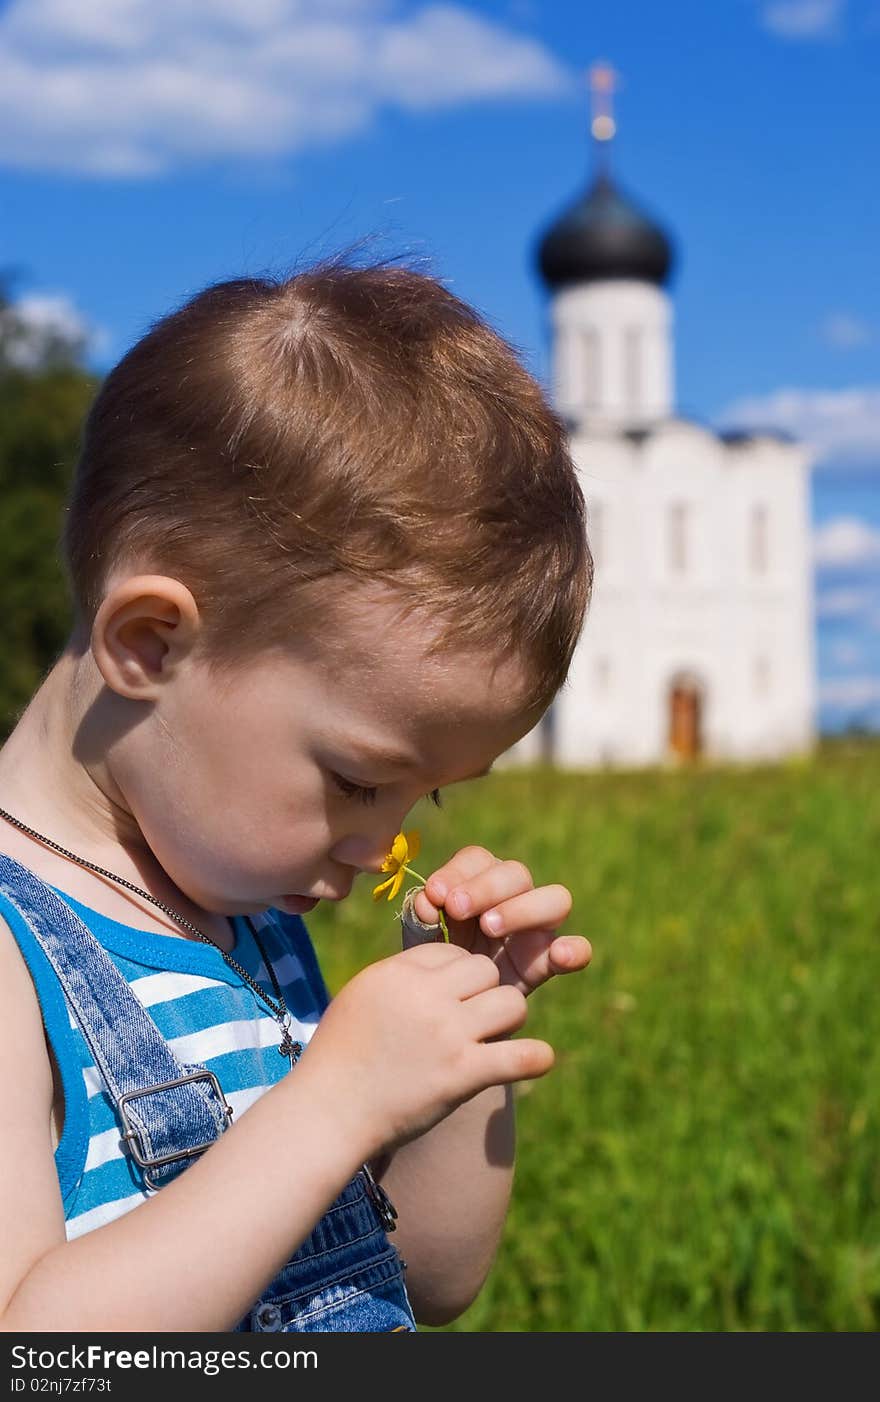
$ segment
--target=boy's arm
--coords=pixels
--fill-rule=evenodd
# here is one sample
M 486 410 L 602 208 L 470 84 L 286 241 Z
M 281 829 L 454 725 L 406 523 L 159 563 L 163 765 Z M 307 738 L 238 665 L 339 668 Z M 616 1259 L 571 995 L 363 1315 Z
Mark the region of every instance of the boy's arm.
M 515 1159 L 515 1117 L 512 1087 L 492 1086 L 471 1099 L 423 1135 L 380 1159 L 374 1160 L 372 1166 L 398 1212 L 397 1230 L 389 1237 L 407 1263 L 406 1286 L 417 1322 L 431 1326 L 445 1325 L 459 1316 L 476 1299 L 496 1255 L 510 1199 Z
M 408 1263 L 407 1287 L 416 1320 L 429 1325 L 445 1324 L 459 1316 L 477 1296 L 495 1257 L 509 1203 L 515 1157 L 515 1122 L 512 1087 L 494 1086 L 485 1090 L 426 1133 L 375 1164 L 374 1169 L 399 1212 L 395 1243 Z M 581 936 L 558 938 L 555 932 L 571 910 L 570 891 L 557 885 L 535 889 L 528 869 L 516 862 L 502 862 L 484 848 L 463 848 L 447 865 L 431 875 L 426 886 L 407 892 L 400 917 L 404 946 L 437 940 L 439 903 L 451 891 L 469 895 L 473 919 L 448 919 L 452 940 L 470 951 L 493 959 L 502 984 L 512 985 L 525 997 L 555 975 L 585 969 L 591 957 L 590 943 Z M 493 906 L 503 921 L 492 939 L 484 932 L 479 916 Z
M 537 1039 L 506 1040 L 519 1023 L 482 966 L 449 947 L 410 951 L 374 964 L 350 981 L 326 1010 L 293 1074 L 270 1087 L 184 1173 L 125 1215 L 68 1243 L 49 1135 L 52 1079 L 36 992 L 8 927 L 0 920 L 0 1237 L 0 1331 L 70 1331 L 229 1332 L 308 1235 L 361 1165 L 385 1144 L 409 1143 L 487 1089 L 546 1074 L 552 1064 L 552 1048 Z M 352 1062 L 352 1047 L 370 1050 Z M 465 1162 L 459 1147 L 451 1157 Z
M 363 1147 L 323 1088 L 314 1088 L 306 1057 L 293 1076 L 268 1090 L 205 1154 L 158 1194 L 120 1218 L 68 1243 L 49 1130 L 52 1098 L 52 1076 L 35 989 L 6 922 L 0 919 L 0 1196 L 4 1245 L 0 1258 L 0 1332 L 68 1331 L 225 1332 L 234 1326 L 289 1257 L 293 1244 L 303 1241 L 359 1166 Z M 291 1192 L 290 1125 L 297 1125 L 296 1192 Z

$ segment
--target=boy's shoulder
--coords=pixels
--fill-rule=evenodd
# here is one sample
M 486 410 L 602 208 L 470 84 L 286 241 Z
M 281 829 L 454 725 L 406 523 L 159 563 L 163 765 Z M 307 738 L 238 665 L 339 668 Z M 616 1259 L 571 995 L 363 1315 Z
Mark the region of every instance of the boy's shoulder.
M 54 1096 L 54 1077 L 39 999 L 29 967 L 12 927 L 0 911 L 0 1068 L 5 1094 L 25 1082 L 25 1094 L 35 1097 L 40 1111 L 51 1112 Z
M 14 933 L 6 919 L 0 913 L 0 1081 L 3 1085 L 2 1131 L 0 1135 L 0 1177 L 4 1184 L 1 1228 L 5 1247 L 0 1256 L 0 1299 L 8 1301 L 34 1262 L 65 1241 L 64 1218 L 52 1136 L 55 1082 L 36 989 Z

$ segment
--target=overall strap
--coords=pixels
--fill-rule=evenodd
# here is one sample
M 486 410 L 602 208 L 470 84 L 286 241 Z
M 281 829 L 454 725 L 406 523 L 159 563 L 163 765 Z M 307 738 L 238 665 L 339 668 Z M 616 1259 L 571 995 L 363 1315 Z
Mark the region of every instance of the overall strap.
M 57 975 L 124 1128 L 122 1137 L 148 1188 L 157 1189 L 178 1175 L 196 1155 L 207 1149 L 227 1127 L 233 1115 L 215 1075 L 201 1066 L 179 1062 L 115 964 L 78 915 L 56 893 L 25 866 L 0 853 L 0 892 L 31 930 Z

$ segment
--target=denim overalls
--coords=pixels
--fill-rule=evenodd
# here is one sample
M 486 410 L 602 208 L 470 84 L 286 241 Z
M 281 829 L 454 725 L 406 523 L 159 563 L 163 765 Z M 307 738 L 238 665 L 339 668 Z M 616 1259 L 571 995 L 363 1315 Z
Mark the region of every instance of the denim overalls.
M 149 1192 L 157 1191 L 181 1172 L 225 1130 L 231 1115 L 217 1077 L 200 1065 L 179 1062 L 118 968 L 75 911 L 25 866 L 0 853 L 0 911 L 14 932 L 24 921 L 61 984 L 66 1003 L 78 1023 L 115 1107 L 123 1140 Z M 415 1332 L 416 1326 L 404 1284 L 402 1259 L 385 1234 L 393 1223 L 368 1172 L 359 1171 L 233 1331 L 238 1332 Z M 296 1158 L 291 1159 L 291 1191 L 296 1187 Z

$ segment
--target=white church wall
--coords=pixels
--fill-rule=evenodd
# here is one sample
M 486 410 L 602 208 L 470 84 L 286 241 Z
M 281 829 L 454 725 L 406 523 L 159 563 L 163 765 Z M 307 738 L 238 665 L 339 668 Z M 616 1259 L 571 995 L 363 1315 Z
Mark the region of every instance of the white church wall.
M 740 603 L 740 647 L 741 724 L 737 750 L 742 757 L 770 758 L 811 748 L 815 732 L 814 658 L 809 506 L 809 458 L 804 447 L 762 438 L 745 445 L 731 445 L 731 514 L 737 537 L 735 586 Z M 756 512 L 766 523 L 756 535 Z
M 751 762 L 808 751 L 814 739 L 815 710 L 808 458 L 804 448 L 768 437 L 726 443 L 700 425 L 673 418 L 636 437 L 593 425 L 575 434 L 571 446 L 591 520 L 596 559 L 593 601 L 565 686 L 552 706 L 552 762 L 565 769 L 651 765 L 670 761 L 671 690 L 677 678 L 693 682 L 699 694 L 702 752 L 710 759 Z M 509 751 L 500 763 L 530 763 L 547 758 L 547 721 Z
M 571 442 L 571 452 L 587 508 L 587 533 L 594 560 L 594 591 L 631 587 L 629 563 L 631 556 L 629 537 L 632 527 L 632 501 L 633 475 L 637 460 L 637 449 L 629 440 L 617 434 L 580 435 Z
M 544 757 L 563 767 L 653 764 L 667 761 L 673 744 L 690 754 L 697 734 L 700 751 L 710 758 L 754 761 L 808 750 L 814 736 L 816 701 L 808 453 L 768 433 L 723 436 L 675 414 L 673 303 L 665 288 L 673 249 L 664 233 L 631 209 L 635 241 L 619 238 L 619 211 L 588 197 L 576 218 L 557 224 L 541 244 L 541 267 L 552 292 L 549 310 L 555 407 L 572 428 L 571 450 L 585 497 L 596 571 L 592 604 L 564 686 L 544 724 L 502 758 L 514 764 Z M 642 238 L 649 257 L 637 253 Z
M 614 280 L 564 288 L 555 295 L 551 308 L 554 398 L 560 413 L 578 423 L 588 416 L 614 424 L 648 422 L 668 417 L 674 398 L 674 372 L 671 353 L 673 309 L 668 295 L 660 288 L 640 281 Z
M 716 437 L 700 428 L 675 420 L 646 438 L 640 456 L 637 480 L 633 482 L 633 517 L 639 521 L 639 539 L 631 559 L 639 574 L 641 592 L 661 610 L 680 600 L 687 606 L 708 602 L 706 591 L 715 589 L 718 583 L 717 505 L 723 460 Z M 680 536 L 681 552 L 676 552 L 676 538 Z M 664 597 L 658 598 L 655 591 L 663 591 Z

